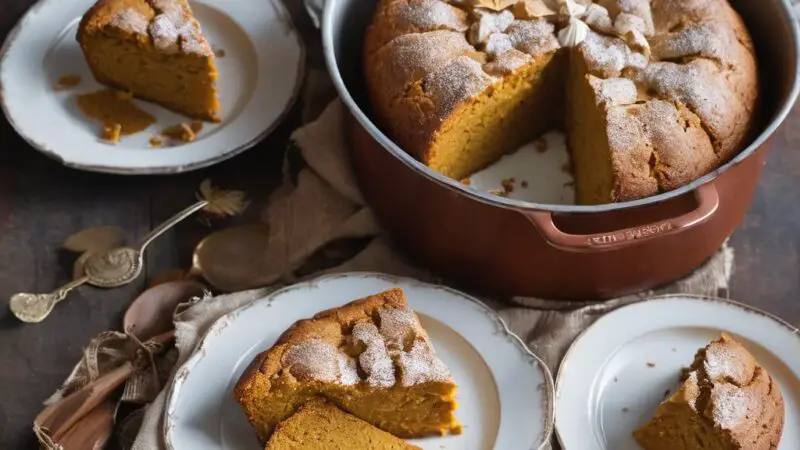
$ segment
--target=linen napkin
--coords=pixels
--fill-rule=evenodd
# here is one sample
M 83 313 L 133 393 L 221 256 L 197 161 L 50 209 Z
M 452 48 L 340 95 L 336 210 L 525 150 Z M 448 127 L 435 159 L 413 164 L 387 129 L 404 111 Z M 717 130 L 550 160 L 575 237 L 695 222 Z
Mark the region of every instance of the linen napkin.
M 306 89 L 316 94 L 304 96 L 303 118 L 316 118 L 294 132 L 291 139 L 296 147 L 287 154 L 284 185 L 273 194 L 263 213 L 263 219 L 270 228 L 270 248 L 264 258 L 274 262 L 266 279 L 275 284 L 267 288 L 197 300 L 175 316 L 178 357 L 172 373 L 194 352 L 205 331 L 220 317 L 287 284 L 324 274 L 358 271 L 380 272 L 438 283 L 439 279 L 426 269 L 414 265 L 381 231 L 359 191 L 349 163 L 343 125 L 343 106 L 338 99 L 329 100 L 333 95 L 325 72 L 311 71 Z M 600 303 L 554 301 L 532 298 L 482 299 L 497 310 L 512 330 L 524 340 L 554 372 L 569 345 L 580 332 L 605 313 L 650 295 L 664 293 L 686 293 L 717 296 L 726 294 L 733 264 L 733 250 L 726 245 L 701 268 L 687 278 L 662 289 Z M 140 428 L 132 446 L 134 450 L 162 449 L 162 423 L 167 387 L 145 410 Z M 369 239 L 367 245 L 359 252 L 336 265 L 314 271 L 303 270 L 311 258 L 333 242 L 353 238 Z M 299 152 L 300 165 L 291 162 L 293 152 Z

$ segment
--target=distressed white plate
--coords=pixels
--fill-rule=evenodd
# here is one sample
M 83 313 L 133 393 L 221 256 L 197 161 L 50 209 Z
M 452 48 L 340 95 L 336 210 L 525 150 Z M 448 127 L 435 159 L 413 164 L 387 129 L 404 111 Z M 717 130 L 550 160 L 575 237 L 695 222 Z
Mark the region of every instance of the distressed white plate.
M 94 0 L 40 0 L 28 12 L 9 35 L 0 53 L 0 96 L 5 114 L 16 131 L 35 148 L 71 167 L 93 171 L 127 174 L 177 173 L 208 166 L 229 158 L 255 145 L 276 126 L 292 106 L 301 84 L 304 67 L 304 47 L 281 0 L 197 0 L 190 3 L 213 49 L 223 49 L 226 55 L 217 59 L 220 78 L 218 82 L 223 120 L 220 124 L 206 124 L 196 141 L 173 147 L 151 148 L 148 140 L 163 128 L 189 119 L 150 103 L 136 101 L 140 106 L 157 118 L 157 123 L 141 133 L 125 137 L 115 146 L 99 139 L 100 126 L 82 115 L 74 105 L 74 95 L 103 88 L 93 78 L 75 37 L 81 16 L 93 5 Z M 65 74 L 79 74 L 84 81 L 74 89 L 57 92 L 51 87 Z
M 232 389 L 243 371 L 256 355 L 272 346 L 282 332 L 297 320 L 310 317 L 318 312 L 394 287 L 402 287 L 412 309 L 416 311 L 440 358 L 448 365 L 459 388 L 457 418 L 465 427 L 462 435 L 421 439 L 411 441 L 425 449 L 514 450 L 540 449 L 552 433 L 552 378 L 545 367 L 505 325 L 493 311 L 476 299 L 448 288 L 383 275 L 362 273 L 331 276 L 287 288 L 232 313 L 217 322 L 206 335 L 200 349 L 178 371 L 168 397 L 164 421 L 165 442 L 170 450 L 226 449 L 255 450 L 262 448 L 239 406 L 232 398 Z
M 797 329 L 777 318 L 748 306 L 719 299 L 679 295 L 654 298 L 621 308 L 602 317 L 577 339 L 568 352 L 559 370 L 556 391 L 556 432 L 564 450 L 640 450 L 632 436 L 632 431 L 651 417 L 667 391 L 675 392 L 682 368 L 690 365 L 696 351 L 718 337 L 722 331 L 728 332 L 743 344 L 776 380 L 782 392 L 786 409 L 785 423 L 779 450 L 800 450 L 800 336 Z

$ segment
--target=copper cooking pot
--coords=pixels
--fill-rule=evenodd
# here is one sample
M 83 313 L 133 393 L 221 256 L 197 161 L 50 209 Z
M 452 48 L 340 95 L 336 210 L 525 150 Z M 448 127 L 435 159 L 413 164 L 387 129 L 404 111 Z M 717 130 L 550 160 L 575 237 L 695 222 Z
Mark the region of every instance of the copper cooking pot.
M 412 254 L 441 274 L 477 291 L 495 295 L 534 296 L 557 299 L 603 299 L 648 289 L 679 279 L 703 264 L 736 229 L 750 205 L 773 135 L 791 110 L 799 93 L 798 61 L 800 31 L 788 0 L 730 0 L 748 25 L 756 43 L 762 80 L 764 122 L 757 138 L 735 158 L 717 170 L 677 190 L 631 202 L 596 206 L 549 205 L 524 202 L 477 192 L 424 166 L 392 142 L 372 121 L 361 71 L 361 50 L 364 31 L 372 15 L 376 3 L 362 0 L 326 0 L 322 17 L 322 37 L 327 65 L 339 94 L 349 112 L 348 127 L 352 160 L 360 187 L 383 227 Z

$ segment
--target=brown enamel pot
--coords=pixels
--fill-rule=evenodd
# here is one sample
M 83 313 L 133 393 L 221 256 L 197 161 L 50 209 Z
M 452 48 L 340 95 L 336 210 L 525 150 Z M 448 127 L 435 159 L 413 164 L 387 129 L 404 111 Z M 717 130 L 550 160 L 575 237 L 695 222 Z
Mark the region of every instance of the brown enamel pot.
M 744 216 L 754 195 L 771 139 L 795 103 L 798 93 L 798 27 L 788 0 L 730 0 L 745 19 L 757 44 L 763 88 L 763 125 L 757 138 L 732 161 L 710 174 L 680 189 L 632 202 L 597 206 L 547 205 L 523 202 L 481 193 L 428 169 L 399 148 L 372 122 L 361 75 L 361 48 L 363 32 L 371 17 L 375 3 L 361 0 L 327 0 L 321 23 L 327 64 L 340 95 L 349 112 L 347 123 L 352 159 L 361 189 L 382 224 L 407 250 L 440 274 L 486 294 L 532 296 L 559 299 L 603 299 L 649 289 L 683 277 L 704 263 L 734 231 Z

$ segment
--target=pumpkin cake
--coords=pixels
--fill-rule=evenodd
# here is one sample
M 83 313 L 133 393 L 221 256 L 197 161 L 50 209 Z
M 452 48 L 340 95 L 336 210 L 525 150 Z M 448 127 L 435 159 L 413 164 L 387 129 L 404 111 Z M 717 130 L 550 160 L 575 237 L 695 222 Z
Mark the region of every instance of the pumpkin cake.
M 766 371 L 743 346 L 724 332 L 721 337 L 698 351 L 691 367 L 687 370 L 680 388 L 669 398 L 662 403 L 651 420 L 634 432 L 635 439 L 645 450 L 775 450 L 780 442 L 784 421 L 784 402 L 778 385 Z
M 241 406 L 261 441 L 267 442 L 278 424 L 290 417 L 312 398 L 323 397 L 344 411 L 398 437 L 410 438 L 461 433 L 461 427 L 454 417 L 456 387 L 447 368 L 436 355 L 431 343 L 414 312 L 408 308 L 402 289 L 392 289 L 318 314 L 310 319 L 299 321 L 282 334 L 275 345 L 255 358 L 238 381 L 233 396 Z
M 759 87 L 754 45 L 743 21 L 725 0 L 380 0 L 364 41 L 363 59 L 364 73 L 375 120 L 395 142 L 427 166 L 456 180 L 463 180 L 553 128 L 565 128 L 573 162 L 578 204 L 597 204 L 632 200 L 668 191 L 697 179 L 728 161 L 746 144 L 754 127 Z
M 218 75 L 214 54 L 186 0 L 99 0 L 84 16 L 79 27 L 77 38 L 94 76 L 101 83 L 128 92 L 141 99 L 151 101 L 192 118 L 218 122 L 220 106 L 216 86 Z
M 288 419 L 278 424 L 264 450 L 419 450 L 419 447 L 412 445 L 353 416 L 344 412 L 329 402 L 321 398 L 316 398 L 309 401 Z

